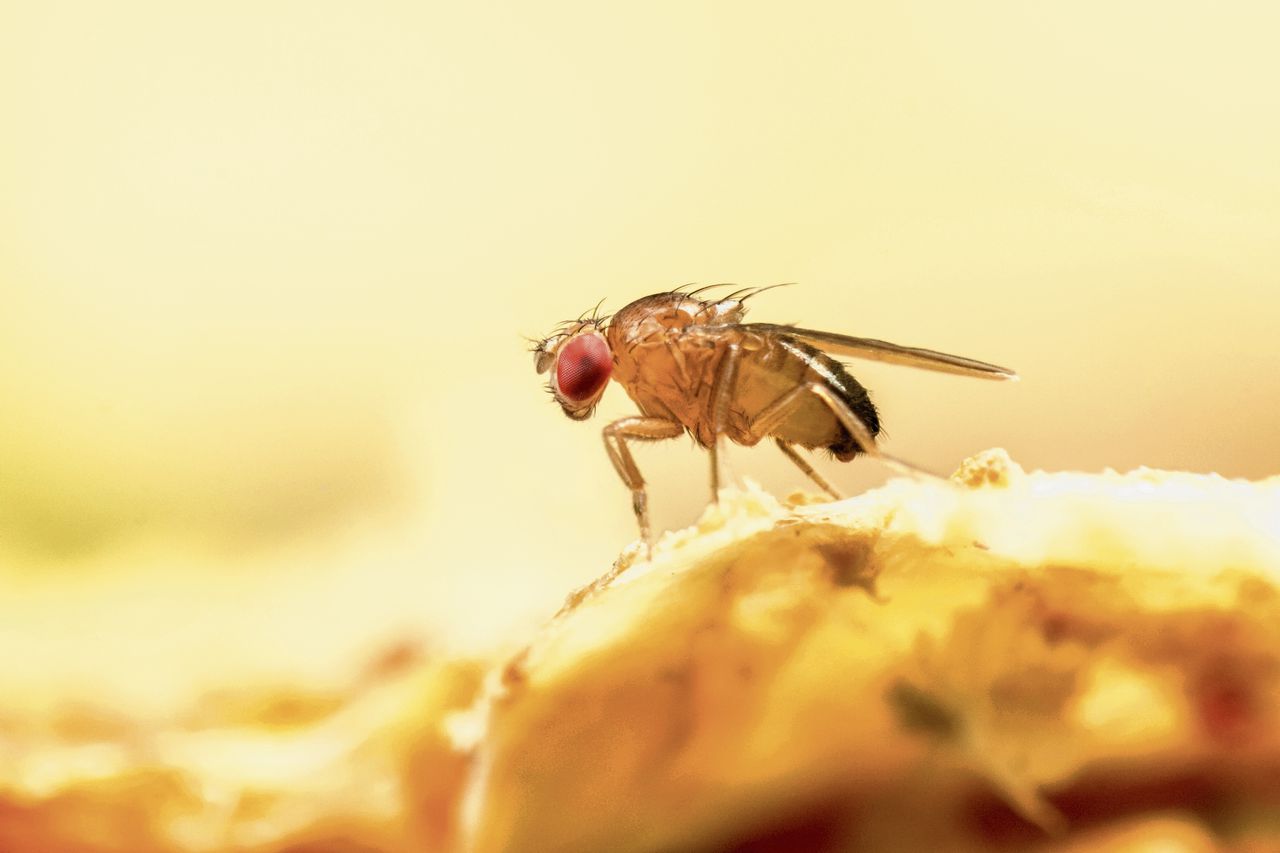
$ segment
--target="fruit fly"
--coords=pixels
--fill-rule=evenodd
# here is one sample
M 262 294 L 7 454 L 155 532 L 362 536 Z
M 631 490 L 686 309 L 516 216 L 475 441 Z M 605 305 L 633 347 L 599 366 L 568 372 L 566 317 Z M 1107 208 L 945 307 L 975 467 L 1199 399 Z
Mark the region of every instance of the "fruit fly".
M 749 447 L 771 437 L 783 453 L 814 483 L 834 498 L 841 496 L 795 449 L 825 449 L 842 462 L 864 453 L 905 471 L 928 473 L 877 448 L 881 419 L 866 390 L 834 356 L 861 358 L 986 379 L 1016 380 L 1014 371 L 974 359 L 871 339 L 777 324 L 744 322 L 746 300 L 769 287 L 740 290 L 718 299 L 702 298 L 710 286 L 687 292 L 679 290 L 642 297 L 608 317 L 590 316 L 566 323 L 534 346 L 536 370 L 549 375 L 549 390 L 568 417 L 579 421 L 591 417 L 610 380 L 620 383 L 641 414 L 613 421 L 602 432 L 610 461 L 632 495 L 633 510 L 644 542 L 652 542 L 644 479 L 633 458 L 629 442 L 675 438 L 686 433 L 710 452 L 712 501 L 718 500 L 721 478 L 720 459 L 723 439 Z

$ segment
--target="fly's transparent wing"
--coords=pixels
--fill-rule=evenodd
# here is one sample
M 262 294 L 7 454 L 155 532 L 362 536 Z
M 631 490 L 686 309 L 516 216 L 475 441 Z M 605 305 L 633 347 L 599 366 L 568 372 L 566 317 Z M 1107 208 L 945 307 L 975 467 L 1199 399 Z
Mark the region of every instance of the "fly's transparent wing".
M 802 340 L 832 355 L 885 362 L 945 373 L 995 380 L 1017 380 L 1017 374 L 1009 369 L 974 359 L 920 348 L 904 346 L 874 339 L 856 337 L 777 324 L 752 323 L 739 325 L 742 330 L 765 335 L 784 335 Z

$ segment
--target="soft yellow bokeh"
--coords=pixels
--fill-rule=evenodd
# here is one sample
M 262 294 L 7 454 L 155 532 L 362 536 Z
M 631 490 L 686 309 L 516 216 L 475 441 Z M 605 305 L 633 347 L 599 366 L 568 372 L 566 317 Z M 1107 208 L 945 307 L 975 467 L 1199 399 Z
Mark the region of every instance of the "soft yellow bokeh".
M 856 368 L 883 408 L 893 451 L 941 470 L 980 448 L 1002 444 L 1026 467 L 1094 469 L 1146 465 L 1255 477 L 1280 471 L 1280 383 L 1274 338 L 1280 326 L 1280 8 L 1270 3 L 1007 3 L 658 4 L 34 3 L 0 9 L 0 639 L 8 650 L 0 675 L 9 706 L 81 695 L 161 710 L 231 676 L 338 678 L 384 642 L 415 635 L 440 648 L 487 648 L 552 611 L 568 588 L 600 572 L 635 534 L 627 497 L 604 457 L 598 427 L 630 406 L 614 388 L 593 423 L 569 423 L 546 399 L 523 340 L 606 299 L 606 308 L 686 282 L 801 283 L 758 298 L 753 315 L 963 353 L 1017 367 L 1025 381 L 999 386 L 875 365 Z M 702 455 L 683 441 L 640 451 L 659 525 L 685 525 L 705 502 Z M 801 483 L 784 461 L 765 449 L 733 454 L 735 467 L 781 492 Z M 823 467 L 849 491 L 884 479 L 875 464 Z

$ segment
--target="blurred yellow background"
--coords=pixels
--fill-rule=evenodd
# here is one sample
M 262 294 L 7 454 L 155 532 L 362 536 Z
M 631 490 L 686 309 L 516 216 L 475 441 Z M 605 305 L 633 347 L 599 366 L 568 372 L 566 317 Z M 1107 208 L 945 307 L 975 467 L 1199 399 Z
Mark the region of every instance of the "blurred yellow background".
M 599 574 L 636 534 L 627 496 L 605 458 L 598 429 L 631 408 L 615 387 L 593 422 L 570 423 L 545 396 L 524 342 L 605 299 L 605 309 L 687 282 L 801 283 L 755 299 L 752 315 L 957 352 L 1018 368 L 1022 384 L 994 385 L 876 365 L 855 367 L 883 410 L 892 451 L 939 470 L 984 447 L 1002 445 L 1028 468 L 1170 467 L 1254 478 L 1280 472 L 1280 384 L 1273 337 L 1280 328 L 1280 8 L 1273 3 L 655 4 L 312 3 L 10 3 L 0 10 L 0 638 L 0 691 L 10 712 L 81 696 L 159 714 L 228 679 L 340 680 L 384 644 L 410 636 L 439 651 L 491 649 L 552 612 L 569 588 Z M 687 525 L 705 504 L 705 458 L 685 440 L 639 451 L 659 526 Z M 802 481 L 772 448 L 733 452 L 734 468 L 784 492 Z M 822 465 L 849 492 L 885 479 L 878 465 Z

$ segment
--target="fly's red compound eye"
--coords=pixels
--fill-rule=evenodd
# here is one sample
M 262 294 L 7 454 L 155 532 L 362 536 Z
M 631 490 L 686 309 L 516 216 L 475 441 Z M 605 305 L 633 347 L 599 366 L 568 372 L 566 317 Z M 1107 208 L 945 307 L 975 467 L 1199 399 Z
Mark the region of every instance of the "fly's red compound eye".
M 588 333 L 578 336 L 564 346 L 558 354 L 556 373 L 557 388 L 561 396 L 572 402 L 583 402 L 597 395 L 610 378 L 613 366 L 612 356 L 607 344 L 600 335 Z

